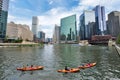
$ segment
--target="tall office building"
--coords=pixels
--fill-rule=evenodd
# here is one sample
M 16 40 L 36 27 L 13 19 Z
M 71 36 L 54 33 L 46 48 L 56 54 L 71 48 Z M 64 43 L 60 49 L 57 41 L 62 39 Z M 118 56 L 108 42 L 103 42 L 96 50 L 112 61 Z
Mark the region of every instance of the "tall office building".
M 43 31 L 39 31 L 38 33 L 38 37 L 41 42 L 45 42 L 45 33 Z
M 76 36 L 77 32 L 76 27 L 76 15 L 72 15 L 61 19 L 61 25 L 60 38 L 61 41 L 76 41 Z
M 53 42 L 56 43 L 60 43 L 60 26 L 56 25 L 55 25 L 53 37 Z
M 38 37 L 38 30 L 37 32 L 39 21 L 37 16 L 33 16 L 32 19 L 32 31 L 35 37 Z
M 80 39 L 83 40 L 89 40 L 93 34 L 93 30 L 95 21 L 95 12 L 93 11 L 88 11 L 86 9 L 80 17 L 80 28 L 78 29 L 80 29 L 79 33 L 80 35 Z
M 105 35 L 106 28 L 106 24 L 105 13 L 105 7 L 103 6 L 97 5 L 99 6 L 96 6 L 93 10 L 95 11 L 95 15 L 96 25 L 96 33 L 95 31 L 96 35 Z
M 8 10 L 9 0 L 0 0 L 0 39 L 4 39 L 6 35 L 6 30 L 7 24 Z
M 120 33 L 120 12 L 118 11 L 114 11 L 108 14 L 108 30 L 111 36 L 112 35 L 113 37 L 117 37 Z

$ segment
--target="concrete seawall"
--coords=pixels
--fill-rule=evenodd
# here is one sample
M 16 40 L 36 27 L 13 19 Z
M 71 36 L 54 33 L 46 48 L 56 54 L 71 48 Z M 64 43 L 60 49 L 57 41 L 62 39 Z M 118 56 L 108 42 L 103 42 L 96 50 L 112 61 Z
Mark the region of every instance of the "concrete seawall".
M 119 46 L 115 44 L 115 47 L 119 55 L 120 55 L 120 47 Z
M 38 45 L 38 43 L 28 42 L 24 42 L 20 43 L 0 43 L 0 47 L 11 47 L 24 46 L 29 46 L 34 45 Z

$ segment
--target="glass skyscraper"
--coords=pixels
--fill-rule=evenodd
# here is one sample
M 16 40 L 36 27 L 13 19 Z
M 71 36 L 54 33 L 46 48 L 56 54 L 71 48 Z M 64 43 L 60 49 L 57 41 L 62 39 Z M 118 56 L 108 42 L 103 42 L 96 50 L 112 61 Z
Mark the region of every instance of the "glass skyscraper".
M 77 32 L 76 27 L 76 15 L 72 15 L 61 19 L 61 26 L 60 37 L 61 41 L 76 41 L 76 34 L 77 34 L 76 30 Z
M 95 31 L 96 35 L 105 35 L 106 28 L 106 24 L 105 13 L 105 7 L 103 6 L 97 5 L 93 10 L 95 11 L 95 15 L 96 25 L 96 33 Z
M 79 33 L 81 41 L 82 40 L 89 40 L 93 34 L 93 30 L 95 22 L 95 12 L 93 11 L 88 11 L 86 9 L 80 17 L 80 28 L 78 29 L 80 29 Z
M 6 35 L 6 28 L 7 24 L 8 10 L 9 0 L 0 0 L 0 39 L 4 39 Z
M 43 31 L 39 31 L 38 34 L 38 38 L 41 40 L 39 41 L 45 42 L 45 33 Z

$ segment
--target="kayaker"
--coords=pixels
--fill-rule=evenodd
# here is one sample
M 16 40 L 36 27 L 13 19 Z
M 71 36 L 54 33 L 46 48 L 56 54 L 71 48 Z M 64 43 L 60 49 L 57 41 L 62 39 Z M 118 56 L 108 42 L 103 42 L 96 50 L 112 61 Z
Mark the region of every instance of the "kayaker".
M 67 66 L 65 66 L 65 70 L 69 71 L 67 70 L 69 70 Z
M 34 65 L 31 65 L 31 69 L 33 66 Z
M 23 64 L 23 68 L 25 71 L 27 67 L 24 65 Z
M 91 64 L 89 63 L 85 65 L 88 66 L 90 67 Z

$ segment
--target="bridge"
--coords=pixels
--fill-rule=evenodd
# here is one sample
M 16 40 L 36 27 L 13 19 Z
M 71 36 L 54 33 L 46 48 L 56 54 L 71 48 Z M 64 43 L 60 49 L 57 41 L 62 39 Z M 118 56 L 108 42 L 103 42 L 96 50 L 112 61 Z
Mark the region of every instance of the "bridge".
M 114 40 L 114 38 L 110 35 L 102 35 L 104 36 L 100 35 L 96 35 L 92 36 L 92 39 L 88 41 L 90 44 L 96 45 L 100 44 L 104 45 L 108 45 L 109 40 Z
M 94 41 L 96 40 L 92 41 L 93 40 L 89 41 L 89 44 L 96 45 L 100 44 L 101 45 L 108 45 L 109 40 L 107 41 L 102 41 L 98 40 Z

